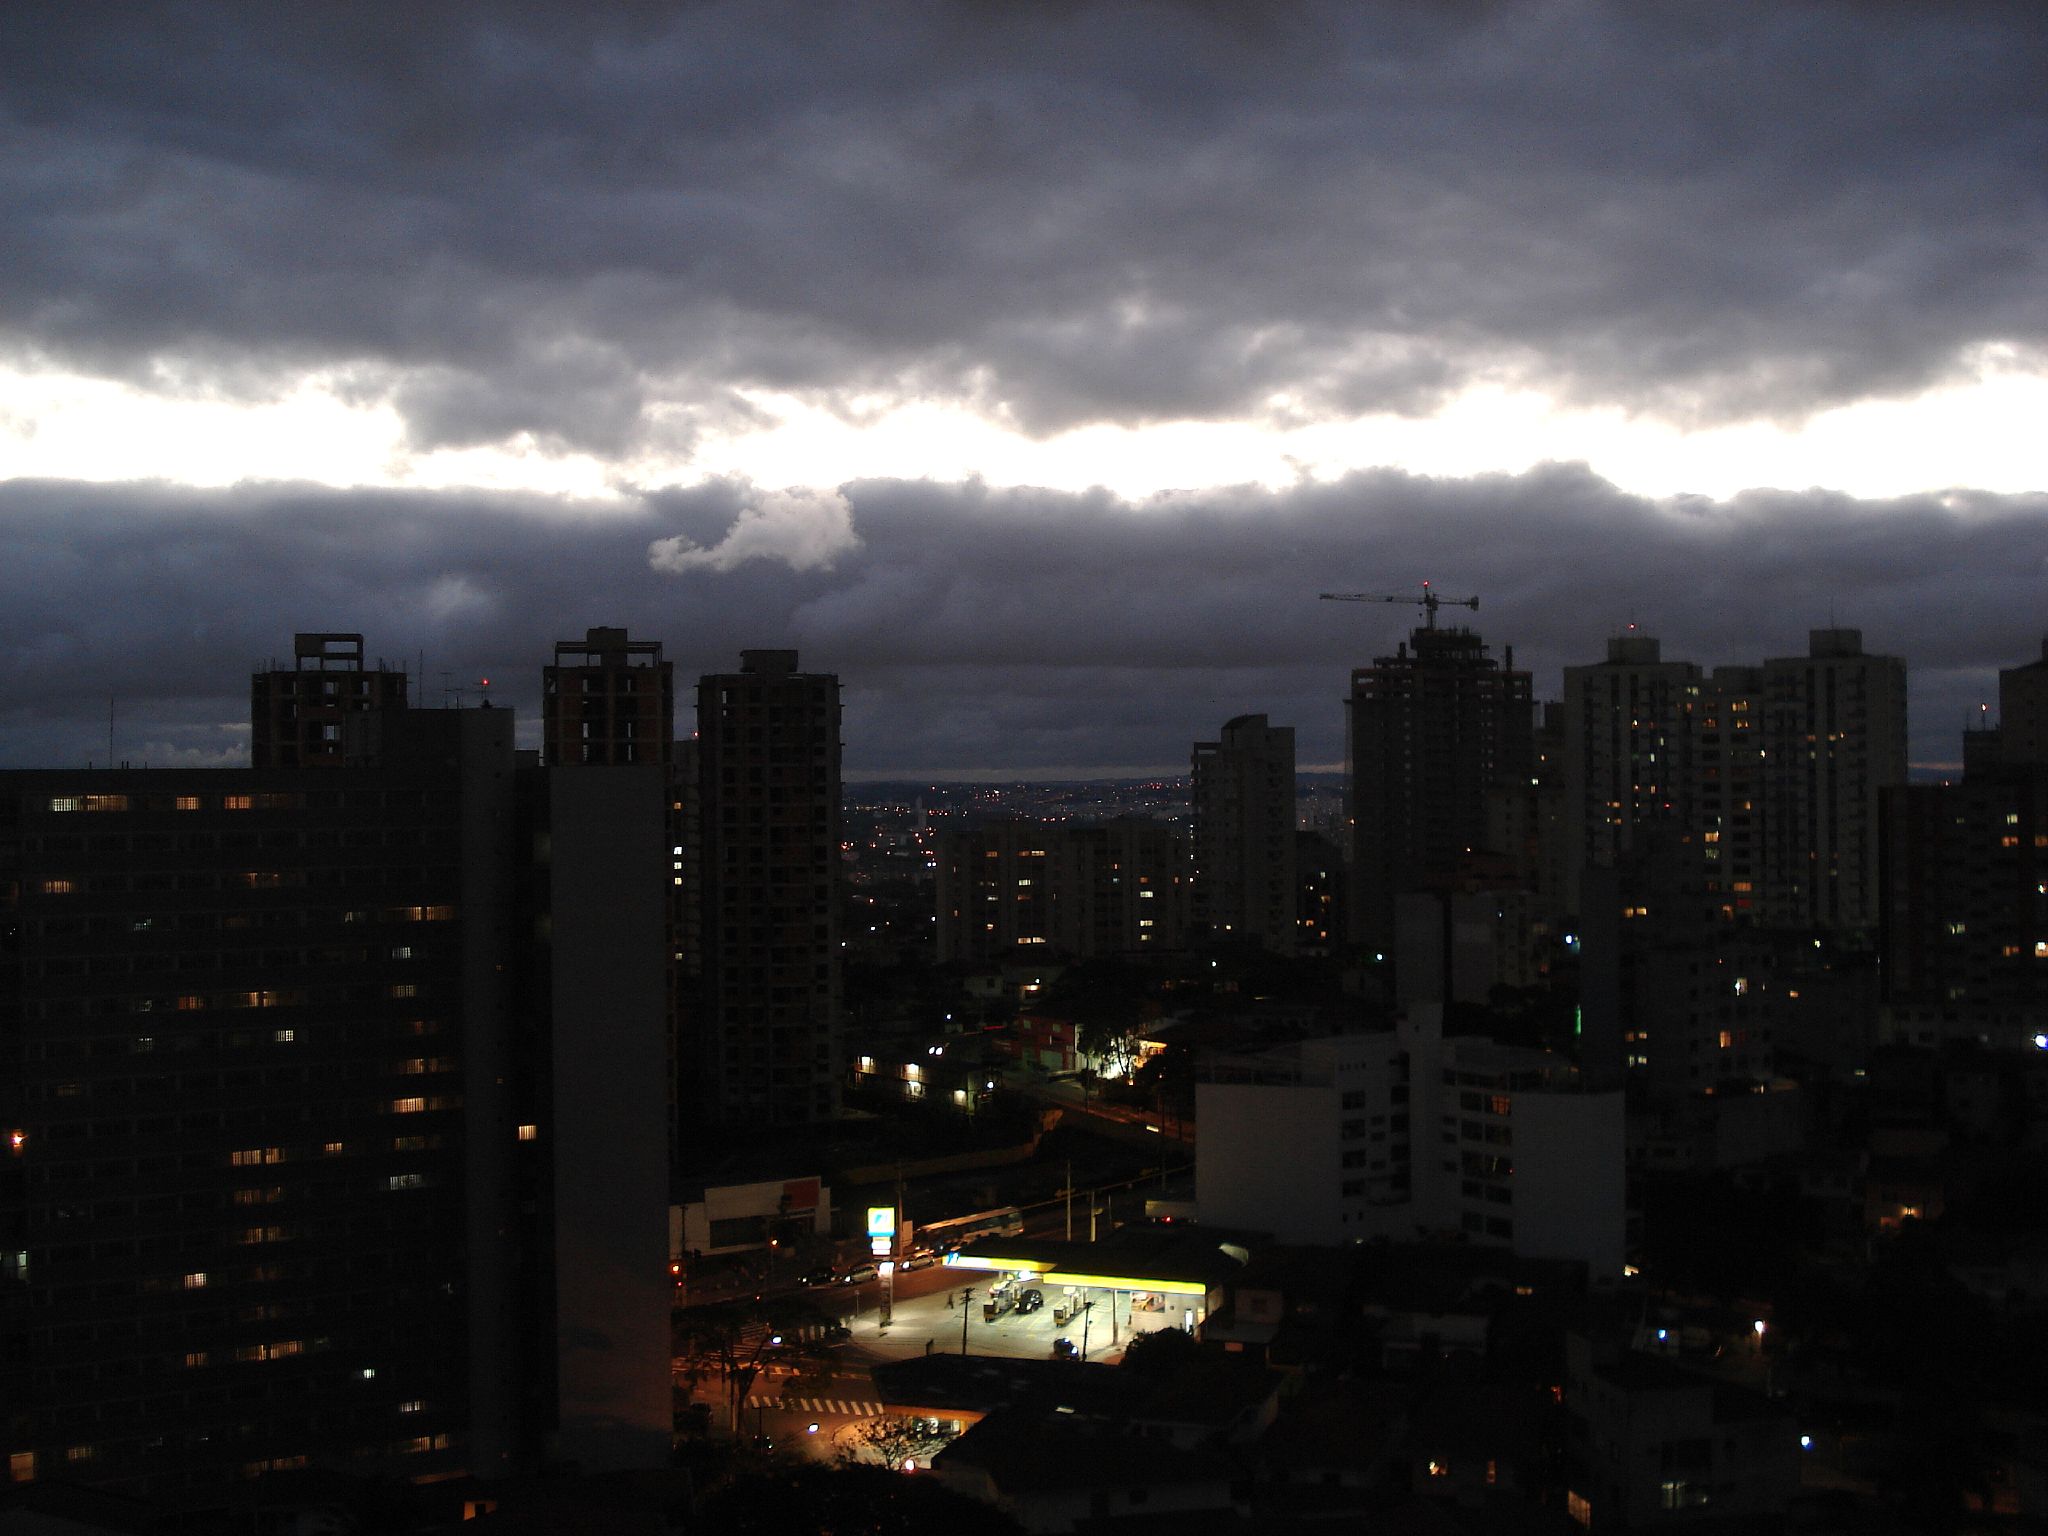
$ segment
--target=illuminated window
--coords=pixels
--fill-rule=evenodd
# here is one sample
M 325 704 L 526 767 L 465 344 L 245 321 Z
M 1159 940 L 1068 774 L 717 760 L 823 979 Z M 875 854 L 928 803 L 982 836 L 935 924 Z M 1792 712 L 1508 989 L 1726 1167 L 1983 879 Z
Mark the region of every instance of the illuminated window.
M 187 795 L 175 797 L 173 804 L 175 810 L 180 812 L 201 810 L 202 806 L 200 797 Z
M 533 1123 L 522 1123 L 517 1128 L 517 1139 L 522 1142 L 532 1142 L 538 1139 L 538 1125 Z
M 206 1350 L 187 1352 L 184 1358 L 184 1364 L 186 1368 L 198 1368 L 206 1366 L 209 1361 L 209 1355 Z
M 253 806 L 253 797 L 245 794 L 233 794 L 223 796 L 221 802 L 222 808 L 226 810 L 250 810 Z
M 426 1111 L 426 1100 L 422 1097 L 405 1097 L 391 1100 L 390 1112 L 396 1114 L 418 1113 Z
M 184 1289 L 189 1290 L 204 1288 L 208 1283 L 208 1275 L 206 1271 L 186 1273 L 182 1278 L 182 1285 Z
M 73 894 L 75 889 L 73 880 L 66 878 L 51 878 L 40 881 L 39 888 L 42 894 L 52 895 Z
M 322 1149 L 323 1155 L 330 1156 L 343 1155 L 345 1148 L 344 1143 L 339 1141 L 324 1142 Z

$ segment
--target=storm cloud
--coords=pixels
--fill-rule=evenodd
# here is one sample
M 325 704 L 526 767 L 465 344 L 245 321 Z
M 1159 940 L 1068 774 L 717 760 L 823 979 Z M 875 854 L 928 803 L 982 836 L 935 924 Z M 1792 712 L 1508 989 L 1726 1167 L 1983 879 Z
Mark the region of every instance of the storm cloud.
M 878 400 L 948 400 L 1035 434 L 1092 422 L 1238 419 L 1293 423 L 1374 411 L 1424 412 L 1473 382 L 1530 384 L 1559 398 L 1687 423 L 1768 417 L 1920 391 L 1994 348 L 2038 361 L 2047 315 L 2048 11 L 2014 3 L 1717 3 L 1067 4 L 430 4 L 393 8 L 20 0 L 0 48 L 0 343 L 15 360 L 125 379 L 162 392 L 268 398 L 308 373 L 399 411 L 415 448 L 522 442 L 613 456 L 652 442 L 678 449 L 767 390 L 848 412 Z
M 1457 612 L 1555 696 L 1563 665 L 1600 659 L 1606 638 L 1633 622 L 1664 641 L 1664 654 L 1712 665 L 1804 652 L 1809 628 L 1860 626 L 1868 650 L 1904 656 L 1911 668 L 1915 759 L 1955 762 L 1964 718 L 1995 693 L 1994 671 L 2040 655 L 2048 497 L 1955 493 L 1870 502 L 1817 491 L 1658 501 L 1625 494 L 1578 465 L 1552 465 L 1521 475 L 1439 480 L 1381 470 L 1288 490 L 1224 489 L 1145 499 L 910 481 L 867 481 L 841 487 L 853 536 L 829 566 L 769 558 L 655 570 L 647 551 L 667 539 L 713 549 L 764 493 L 733 481 L 598 503 L 445 492 L 356 492 L 272 486 L 220 491 L 16 481 L 0 491 L 0 760 L 16 766 L 105 760 L 110 698 L 119 759 L 231 760 L 246 749 L 247 674 L 289 653 L 294 630 L 363 631 L 370 654 L 415 673 L 423 703 L 474 697 L 479 678 L 521 714 L 526 742 L 551 645 L 602 623 L 662 642 L 682 681 L 735 667 L 741 647 L 798 647 L 805 667 L 842 677 L 849 776 L 1175 769 L 1231 715 L 1260 710 L 1297 729 L 1302 763 L 1339 764 L 1348 669 L 1390 651 L 1417 618 L 1408 606 L 1319 603 L 1322 590 L 1479 595 L 1479 613 Z

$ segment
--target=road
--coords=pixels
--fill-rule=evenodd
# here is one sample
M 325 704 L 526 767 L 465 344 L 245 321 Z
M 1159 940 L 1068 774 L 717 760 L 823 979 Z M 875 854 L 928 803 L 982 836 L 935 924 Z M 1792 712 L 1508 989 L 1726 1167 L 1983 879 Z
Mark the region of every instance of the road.
M 1049 1359 L 1055 1338 L 1067 1337 L 1093 1361 L 1115 1362 L 1134 1332 L 1187 1324 L 1187 1316 L 1176 1304 L 1159 1310 L 1133 1309 L 1128 1293 L 1088 1292 L 1094 1304 L 1076 1321 L 1055 1320 L 1060 1294 L 1049 1290 L 1045 1305 L 1031 1314 L 1012 1312 L 991 1321 L 981 1311 L 989 1280 L 987 1274 L 934 1267 L 898 1276 L 890 1322 L 884 1326 L 879 1313 L 880 1281 L 810 1293 L 827 1310 L 846 1319 L 852 1334 L 825 1370 L 788 1368 L 769 1360 L 748 1391 L 741 1430 L 827 1461 L 857 1448 L 860 1428 L 889 1415 L 869 1373 L 875 1364 L 933 1353 L 963 1353 L 1002 1358 Z M 696 1395 L 722 1414 L 724 1401 L 722 1384 L 707 1380 Z M 963 1287 L 974 1294 L 964 1307 L 959 1303 Z

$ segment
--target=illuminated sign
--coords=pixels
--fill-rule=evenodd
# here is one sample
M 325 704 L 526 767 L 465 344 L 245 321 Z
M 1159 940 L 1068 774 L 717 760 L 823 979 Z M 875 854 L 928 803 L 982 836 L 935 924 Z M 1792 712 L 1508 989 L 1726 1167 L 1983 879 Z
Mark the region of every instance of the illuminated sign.
M 867 1235 L 871 1238 L 891 1238 L 895 1232 L 895 1210 L 893 1206 L 867 1207 Z

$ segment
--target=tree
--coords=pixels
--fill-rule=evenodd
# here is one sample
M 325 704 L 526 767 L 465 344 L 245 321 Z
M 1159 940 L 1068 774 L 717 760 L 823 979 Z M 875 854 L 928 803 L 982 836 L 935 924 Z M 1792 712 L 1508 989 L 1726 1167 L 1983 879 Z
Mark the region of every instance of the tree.
M 849 1437 L 851 1444 L 839 1452 L 840 1458 L 844 1463 L 876 1465 L 896 1470 L 912 1459 L 926 1461 L 950 1442 L 953 1436 L 939 1428 L 937 1421 L 913 1417 L 884 1417 L 870 1420 L 856 1428 Z
M 1134 1334 L 1125 1350 L 1121 1367 L 1154 1382 L 1170 1378 L 1200 1352 L 1200 1347 L 1190 1334 L 1181 1329 L 1170 1327 Z

